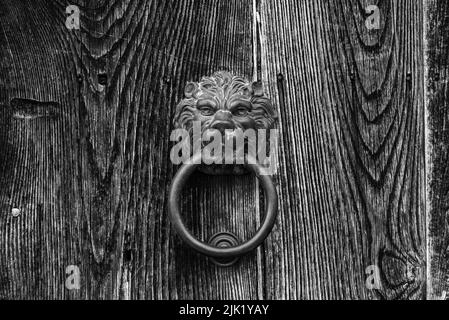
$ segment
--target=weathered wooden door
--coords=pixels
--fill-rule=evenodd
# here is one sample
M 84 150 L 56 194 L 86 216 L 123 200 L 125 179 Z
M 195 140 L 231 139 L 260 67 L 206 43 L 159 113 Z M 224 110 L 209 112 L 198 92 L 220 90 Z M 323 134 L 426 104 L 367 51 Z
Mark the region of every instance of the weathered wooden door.
M 211 0 L 125 0 L 103 1 L 73 0 L 0 0 L 0 298 L 142 299 L 334 299 L 425 298 L 427 285 L 425 132 L 424 1 L 405 0 L 378 1 L 362 0 L 325 1 Z M 176 105 L 182 97 L 185 83 L 224 69 L 263 82 L 266 94 L 272 99 L 279 114 L 280 146 L 280 167 L 274 179 L 279 197 L 279 214 L 275 228 L 263 246 L 230 268 L 221 268 L 186 247 L 171 228 L 167 211 L 168 189 L 177 169 L 169 160 L 172 119 Z M 217 231 L 232 231 L 242 239 L 252 237 L 262 218 L 264 195 L 254 175 L 212 177 L 197 172 L 186 187 L 182 207 L 188 225 L 199 239 L 206 240 Z M 72 268 L 79 268 L 80 288 L 68 288 L 65 282 Z M 66 20 L 79 9 L 80 29 L 71 21 Z M 366 278 L 379 275 L 375 282 Z

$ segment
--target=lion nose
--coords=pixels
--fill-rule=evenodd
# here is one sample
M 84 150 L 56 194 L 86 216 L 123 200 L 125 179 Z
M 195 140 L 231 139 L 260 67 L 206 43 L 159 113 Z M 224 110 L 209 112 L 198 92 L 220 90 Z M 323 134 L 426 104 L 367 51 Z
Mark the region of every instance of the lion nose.
M 235 129 L 235 125 L 232 121 L 232 116 L 231 112 L 224 110 L 220 110 L 215 114 L 213 123 L 211 124 L 211 128 L 216 129 L 223 133 L 227 129 Z
M 226 129 L 235 129 L 233 122 L 229 121 L 223 121 L 217 120 L 219 121 L 214 121 L 211 126 L 214 129 L 216 129 L 223 133 Z
M 215 120 L 218 121 L 230 121 L 232 118 L 232 113 L 230 111 L 224 110 L 220 110 L 216 112 L 215 116 Z

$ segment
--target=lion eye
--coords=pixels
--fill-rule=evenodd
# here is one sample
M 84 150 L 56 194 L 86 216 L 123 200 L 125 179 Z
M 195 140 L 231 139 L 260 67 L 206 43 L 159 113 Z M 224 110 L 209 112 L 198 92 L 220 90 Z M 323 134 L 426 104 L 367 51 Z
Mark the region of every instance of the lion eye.
M 204 116 L 210 116 L 214 114 L 214 109 L 210 106 L 203 106 L 199 108 L 200 113 Z
M 243 117 L 248 115 L 248 108 L 247 108 L 243 106 L 238 106 L 240 107 L 234 108 L 232 112 L 234 116 Z

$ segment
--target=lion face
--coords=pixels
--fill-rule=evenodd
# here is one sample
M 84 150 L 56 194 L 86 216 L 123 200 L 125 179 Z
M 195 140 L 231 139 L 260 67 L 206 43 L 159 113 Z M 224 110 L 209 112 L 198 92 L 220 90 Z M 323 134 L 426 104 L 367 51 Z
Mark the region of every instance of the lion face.
M 221 71 L 216 73 L 209 77 L 203 77 L 199 83 L 193 82 L 187 84 L 185 90 L 185 98 L 178 104 L 174 120 L 175 127 L 190 130 L 194 121 L 200 121 L 202 130 L 216 129 L 224 133 L 225 129 L 240 129 L 244 130 L 251 129 L 270 129 L 273 125 L 277 117 L 270 100 L 263 95 L 262 89 L 260 83 L 251 83 L 241 77 L 233 75 L 225 71 Z
M 200 123 L 202 135 L 209 130 L 218 130 L 224 138 L 231 131 L 239 129 L 243 131 L 250 129 L 256 130 L 261 129 L 270 129 L 275 123 L 277 116 L 270 100 L 264 96 L 261 84 L 257 82 L 251 83 L 242 77 L 233 75 L 226 71 L 220 71 L 208 77 L 203 77 L 200 82 L 191 82 L 186 85 L 185 90 L 185 98 L 177 105 L 174 121 L 175 129 L 184 129 L 192 133 L 193 123 Z

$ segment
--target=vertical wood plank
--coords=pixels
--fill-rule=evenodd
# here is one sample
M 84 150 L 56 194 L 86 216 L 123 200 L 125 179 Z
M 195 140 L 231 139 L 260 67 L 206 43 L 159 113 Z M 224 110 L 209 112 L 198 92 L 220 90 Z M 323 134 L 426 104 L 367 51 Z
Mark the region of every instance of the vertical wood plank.
M 278 190 L 280 197 L 280 214 L 278 226 L 272 235 L 266 249 L 266 298 L 308 299 L 393 298 L 404 299 L 423 298 L 425 294 L 426 266 L 424 155 L 423 3 L 419 1 L 393 1 L 371 2 L 367 0 L 323 1 L 260 1 L 263 77 L 279 108 L 282 138 Z M 365 22 L 370 16 L 364 9 L 370 5 L 378 5 L 380 10 L 380 29 L 368 29 Z M 366 285 L 366 270 L 370 265 L 379 269 L 381 287 L 370 291 Z
M 448 148 L 449 142 L 449 129 L 448 125 L 449 117 L 449 90 L 448 85 L 449 73 L 449 39 L 447 33 L 449 25 L 449 5 L 447 1 L 427 0 L 426 34 L 427 46 L 426 58 L 427 66 L 427 109 L 428 115 L 427 119 L 428 129 L 428 163 L 429 167 L 428 182 L 428 213 L 429 261 L 428 298 L 437 300 L 449 298 L 449 199 L 449 152 Z
M 1 67 L 6 77 L 1 83 L 2 122 L 9 124 L 2 129 L 2 148 L 7 148 L 2 163 L 1 218 L 0 258 L 2 274 L 0 294 L 12 298 L 98 298 L 147 299 L 258 298 L 260 292 L 256 257 L 250 256 L 231 269 L 219 269 L 186 248 L 172 232 L 168 219 L 167 193 L 175 169 L 169 160 L 171 121 L 175 106 L 182 96 L 185 83 L 223 68 L 253 78 L 252 2 L 247 0 L 217 1 L 73 1 L 81 10 L 81 31 L 69 31 L 65 27 L 67 1 L 25 1 L 1 1 Z M 222 228 L 248 238 L 255 230 L 255 177 L 247 177 L 194 179 L 186 192 L 184 210 L 189 224 L 203 241 Z M 18 120 L 13 117 L 13 98 L 27 99 L 21 108 L 32 100 L 59 111 L 60 116 Z M 64 286 L 66 265 L 78 265 L 81 270 L 81 290 L 68 292 Z M 13 206 L 27 207 L 28 203 L 31 209 L 15 219 L 9 213 Z
M 71 56 L 70 37 L 64 27 L 65 7 L 51 4 L 46 1 L 0 1 L 0 62 L 1 66 L 0 95 L 0 119 L 1 124 L 0 145 L 1 150 L 0 171 L 0 297 L 14 299 L 43 299 L 75 297 L 80 295 L 66 291 L 65 284 L 66 266 L 79 264 L 81 260 L 80 250 L 81 232 L 76 210 L 76 150 L 74 133 L 76 126 L 76 106 L 75 99 L 77 88 L 74 62 Z M 11 215 L 14 208 L 21 212 L 18 216 Z

